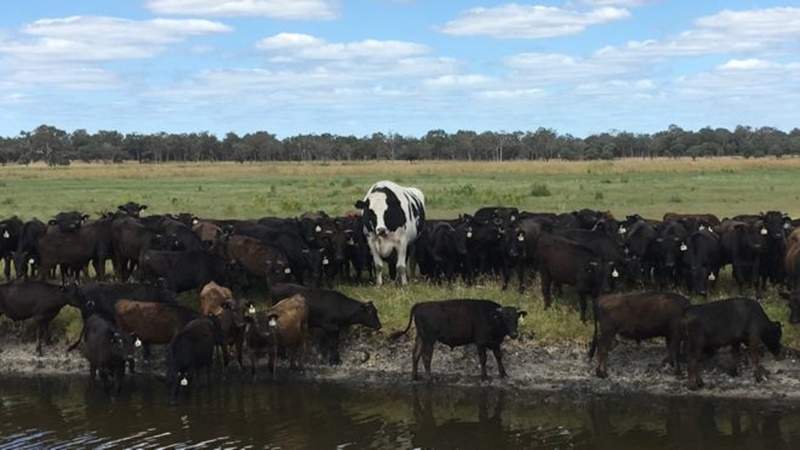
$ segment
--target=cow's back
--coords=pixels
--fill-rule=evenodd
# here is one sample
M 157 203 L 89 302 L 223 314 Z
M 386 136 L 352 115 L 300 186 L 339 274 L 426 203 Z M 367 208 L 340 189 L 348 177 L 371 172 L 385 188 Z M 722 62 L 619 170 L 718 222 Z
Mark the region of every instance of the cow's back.
M 187 310 L 177 306 L 155 303 L 135 301 L 123 299 L 116 303 L 115 307 L 117 327 L 130 334 L 136 334 L 143 342 L 158 344 L 166 344 L 170 342 L 174 335 L 180 331 L 189 321 L 196 317 L 196 314 L 192 314 Z
M 490 325 L 488 321 L 491 313 L 491 308 L 501 307 L 495 303 L 484 300 L 468 300 L 451 300 L 419 303 L 414 308 L 414 319 L 418 334 L 425 340 L 430 341 L 434 340 L 449 346 L 459 346 L 474 343 L 477 339 L 488 338 L 490 333 Z

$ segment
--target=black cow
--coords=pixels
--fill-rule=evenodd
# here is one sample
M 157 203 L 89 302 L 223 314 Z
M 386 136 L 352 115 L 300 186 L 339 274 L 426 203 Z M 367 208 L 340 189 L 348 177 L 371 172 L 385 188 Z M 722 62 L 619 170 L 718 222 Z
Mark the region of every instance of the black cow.
M 47 223 L 53 226 L 57 226 L 60 231 L 64 233 L 75 232 L 89 219 L 90 216 L 77 211 L 72 211 L 68 212 L 63 212 L 59 213 Z
M 706 296 L 718 278 L 721 265 L 721 249 L 719 236 L 708 229 L 704 229 L 693 233 L 685 239 L 683 255 L 687 288 L 694 293 Z
M 467 217 L 470 229 L 467 234 L 467 244 L 469 255 L 469 272 L 467 276 L 467 282 L 471 284 L 476 274 L 500 273 L 507 280 L 509 268 L 508 263 L 508 247 L 506 239 L 506 235 L 509 230 L 502 225 L 491 221 L 480 221 Z
M 126 362 L 133 360 L 133 343 L 131 337 L 118 331 L 114 323 L 94 313 L 84 323 L 85 342 L 82 352 L 89 364 L 90 383 L 94 384 L 98 373 L 106 391 L 113 389 L 119 394 L 123 383 Z
M 317 288 L 310 288 L 293 284 L 284 283 L 272 286 L 270 292 L 273 303 L 300 293 L 303 296 L 309 309 L 309 328 L 322 330 L 325 338 L 323 349 L 327 356 L 331 365 L 336 365 L 341 363 L 340 355 L 338 350 L 340 333 L 347 330 L 352 325 L 362 325 L 375 330 L 381 330 L 381 324 L 377 310 L 371 302 L 363 302 L 349 297 L 337 291 Z
M 508 229 L 520 216 L 520 212 L 517 208 L 509 207 L 485 207 L 477 210 L 472 217 L 475 222 L 482 223 L 491 223 Z
M 755 290 L 758 297 L 760 292 L 758 288 L 759 267 L 762 249 L 762 239 L 759 233 L 759 229 L 752 224 L 744 221 L 724 220 L 718 228 L 722 253 L 723 264 L 732 263 L 733 275 L 742 294 L 747 286 L 752 286 Z
M 363 231 L 363 225 L 360 216 L 348 216 L 343 219 L 343 228 L 346 239 L 345 257 L 346 261 L 344 268 L 346 277 L 357 282 L 361 282 L 362 272 L 366 270 L 370 279 L 373 277 L 373 269 L 372 260 L 368 243 L 365 235 Z M 350 274 L 350 265 L 355 273 L 354 279 Z
M 682 272 L 682 253 L 688 249 L 684 242 L 689 233 L 687 231 L 685 226 L 679 221 L 669 221 L 661 224 L 657 229 L 658 235 L 655 240 L 654 249 L 654 253 L 656 257 L 655 266 L 655 277 L 660 288 L 665 288 L 669 286 L 676 286 Z
M 143 204 L 139 204 L 135 202 L 128 202 L 124 204 L 119 206 L 118 207 L 118 211 L 122 212 L 125 215 L 131 217 L 138 218 L 143 210 L 147 209 L 148 206 Z
M 66 276 L 71 273 L 78 277 L 81 271 L 85 271 L 88 264 L 92 263 L 98 278 L 102 279 L 105 275 L 105 261 L 112 256 L 111 229 L 112 220 L 108 218 L 103 218 L 89 223 L 82 223 L 76 227 L 73 222 L 63 222 L 72 224 L 65 226 L 72 231 L 62 231 L 66 228 L 58 222 L 57 226 L 49 227 L 47 231 L 38 241 L 38 250 L 41 258 L 39 276 L 40 280 L 46 278 L 57 265 L 61 268 L 62 283 L 66 283 Z
M 420 263 L 421 272 L 423 271 L 422 264 L 426 265 L 425 272 L 431 279 L 436 280 L 443 276 L 450 282 L 454 281 L 455 275 L 467 258 L 468 254 L 467 244 L 468 240 L 467 236 L 471 228 L 465 224 L 459 224 L 455 226 L 446 222 L 430 221 L 425 224 L 421 237 L 414 243 L 417 247 L 416 255 Z
M 187 387 L 195 381 L 198 374 L 201 370 L 206 370 L 207 382 L 210 381 L 214 350 L 216 346 L 223 346 L 223 339 L 220 324 L 216 316 L 208 316 L 193 320 L 187 323 L 184 328 L 173 337 L 169 345 L 167 359 L 167 370 L 166 379 L 170 394 L 170 403 L 175 404 L 181 387 Z
M 738 372 L 739 345 L 746 344 L 756 380 L 758 382 L 763 380 L 767 372 L 759 363 L 761 345 L 764 344 L 772 354 L 779 358 L 782 349 L 781 342 L 782 331 L 780 322 L 771 322 L 758 302 L 745 298 L 733 298 L 689 307 L 682 320 L 683 338 L 688 361 L 688 386 L 692 391 L 703 387 L 699 364 L 703 354 L 714 353 L 717 349 L 727 346 L 731 346 L 734 359 L 733 374 Z
M 550 223 L 539 218 L 529 215 L 518 219 L 511 228 L 511 232 L 507 234 L 506 239 L 508 256 L 516 267 L 519 281 L 519 292 L 524 293 L 527 274 L 533 272 L 537 269 L 538 265 L 536 250 L 539 238 L 546 230 L 550 229 Z M 504 284 L 508 283 L 504 279 Z
M 652 275 L 658 259 L 656 253 L 657 223 L 644 219 L 637 215 L 628 217 L 619 227 L 618 232 L 623 239 L 624 251 L 626 260 L 625 265 L 625 273 L 629 281 L 637 280 L 644 284 L 652 283 Z
M 39 281 L 23 281 L 20 280 L 0 285 L 0 315 L 4 315 L 14 321 L 20 321 L 32 318 L 38 323 L 37 338 L 37 355 L 42 356 L 42 345 L 44 341 L 49 340 L 49 324 L 58 314 L 65 305 L 74 303 L 63 287 L 58 286 Z
M 231 286 L 227 266 L 225 260 L 217 255 L 202 251 L 169 251 L 147 250 L 142 253 L 139 263 L 140 276 L 143 281 L 156 282 L 162 279 L 166 287 L 179 293 L 203 286 L 209 282 L 214 281 L 222 285 Z
M 789 216 L 778 211 L 769 211 L 761 216 L 761 220 L 757 221 L 756 225 L 764 239 L 762 246 L 763 251 L 760 266 L 761 290 L 765 289 L 767 281 L 774 285 L 778 285 L 784 282 L 786 274 L 784 262 L 787 249 L 786 238 L 791 228 L 791 220 Z
M 603 274 L 606 279 L 605 284 L 609 290 L 614 290 L 618 279 L 626 273 L 622 270 L 625 265 L 625 257 L 623 249 L 617 238 L 611 238 L 606 232 L 597 230 L 570 229 L 572 230 L 559 230 L 557 234 L 591 248 L 603 261 Z
M 549 308 L 552 302 L 551 288 L 553 284 L 559 285 L 566 284 L 576 287 L 579 298 L 581 321 L 586 321 L 587 296 L 594 300 L 604 289 L 606 285 L 602 259 L 591 248 L 565 238 L 546 233 L 539 238 L 537 245 L 537 255 L 542 286 L 542 290 L 545 308 Z
M 486 381 L 486 350 L 491 349 L 497 363 L 500 377 L 505 378 L 507 374 L 503 365 L 501 345 L 506 336 L 517 338 L 519 320 L 528 313 L 519 311 L 514 307 L 506 307 L 488 300 L 458 299 L 417 303 L 411 308 L 407 329 L 392 334 L 391 339 L 396 339 L 408 332 L 412 321 L 416 324 L 416 336 L 412 362 L 412 380 L 418 380 L 418 363 L 422 356 L 427 378 L 431 380 L 431 362 L 435 343 L 440 342 L 451 347 L 476 344 L 478 350 L 481 367 L 481 379 Z
M 16 249 L 13 253 L 13 257 L 15 268 L 17 278 L 27 278 L 29 275 L 33 277 L 37 276 L 41 258 L 38 249 L 38 241 L 46 232 L 47 226 L 41 221 L 35 218 L 23 224 L 21 229 Z
M 665 337 L 668 353 L 668 360 L 678 374 L 679 370 L 678 358 L 681 344 L 681 320 L 685 311 L 690 305 L 690 300 L 678 294 L 655 292 L 645 292 L 630 294 L 617 294 L 604 296 L 598 299 L 595 311 L 594 334 L 589 353 L 589 359 L 593 357 L 596 350 L 598 351 L 598 364 L 595 374 L 602 379 L 608 376 L 606 365 L 609 352 L 612 348 L 617 334 L 625 338 L 639 341 L 659 337 Z
M 7 280 L 11 278 L 11 262 L 13 257 L 12 253 L 17 250 L 20 235 L 23 226 L 23 222 L 15 216 L 12 218 L 0 221 L 0 259 L 4 265 L 4 274 Z

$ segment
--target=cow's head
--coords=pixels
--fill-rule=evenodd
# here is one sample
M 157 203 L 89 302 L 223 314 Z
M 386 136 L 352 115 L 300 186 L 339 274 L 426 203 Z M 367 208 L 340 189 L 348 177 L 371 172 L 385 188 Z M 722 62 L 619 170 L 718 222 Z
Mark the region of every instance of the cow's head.
M 351 319 L 353 323 L 362 325 L 375 330 L 379 330 L 383 327 L 379 318 L 377 309 L 371 301 L 366 302 L 361 302 Z
M 761 331 L 761 339 L 769 351 L 776 357 L 780 357 L 782 349 L 781 341 L 782 335 L 782 324 L 778 321 L 771 322 L 768 322 Z
M 271 282 L 278 282 L 288 280 L 292 275 L 292 270 L 287 256 L 276 248 L 274 248 L 268 252 L 265 263 L 266 277 Z
M 70 212 L 62 212 L 56 215 L 53 219 L 49 221 L 49 225 L 54 225 L 58 227 L 61 232 L 72 232 L 77 231 L 86 220 L 88 220 L 89 216 L 76 211 L 72 211 Z
M 384 237 L 400 228 L 405 226 L 407 218 L 403 209 L 400 201 L 395 192 L 388 188 L 377 188 L 371 191 L 364 200 L 355 203 L 355 207 L 361 209 L 365 228 L 370 232 L 374 232 L 377 236 Z
M 124 204 L 119 206 L 118 205 L 118 210 L 128 216 L 138 218 L 143 210 L 147 209 L 147 205 L 141 204 L 134 202 L 128 202 Z
M 505 334 L 514 339 L 518 337 L 518 329 L 520 321 L 527 315 L 527 312 L 518 310 L 516 307 L 503 306 L 505 307 L 499 307 L 495 309 L 494 314 L 495 321 L 501 324 L 505 329 Z
M 761 226 L 760 232 L 762 236 L 766 236 L 770 241 L 782 241 L 788 234 L 791 229 L 791 220 L 789 216 L 778 211 L 769 211 L 766 213 L 761 215 L 762 219 L 758 222 Z
M 11 251 L 11 258 L 14 264 L 15 270 L 18 278 L 26 276 L 30 267 L 38 263 L 37 259 L 29 252 L 25 250 L 20 250 L 16 251 Z
M 780 292 L 780 296 L 786 300 L 790 309 L 790 315 L 789 322 L 792 324 L 796 324 L 800 323 L 800 289 L 797 289 L 790 293 L 784 292 Z

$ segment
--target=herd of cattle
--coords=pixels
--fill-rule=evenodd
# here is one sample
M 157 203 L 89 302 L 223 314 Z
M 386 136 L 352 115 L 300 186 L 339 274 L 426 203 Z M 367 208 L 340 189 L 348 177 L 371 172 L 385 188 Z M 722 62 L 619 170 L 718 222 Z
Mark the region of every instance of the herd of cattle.
M 687 298 L 667 291 L 679 288 L 704 297 L 714 290 L 721 270 L 729 264 L 740 291 L 759 298 L 770 284 L 790 303 L 790 323 L 800 323 L 800 222 L 778 211 L 720 219 L 711 214 L 667 214 L 659 221 L 632 215 L 618 221 L 610 213 L 586 209 L 564 214 L 524 212 L 512 207 L 487 207 L 451 220 L 427 219 L 423 192 L 385 181 L 373 185 L 351 214 L 334 218 L 320 211 L 295 218 L 268 217 L 252 220 L 205 219 L 189 214 L 141 215 L 148 206 L 130 202 L 93 220 L 81 212 L 61 212 L 45 223 L 36 219 L 24 222 L 16 217 L 0 221 L 0 253 L 7 282 L 0 285 L 0 313 L 14 320 L 36 319 L 38 354 L 49 337 L 49 323 L 66 304 L 81 310 L 84 330 L 70 351 L 81 344 L 94 381 L 97 371 L 107 387 L 119 387 L 126 369 L 132 371 L 134 349 L 140 347 L 148 358 L 150 345 L 167 345 L 167 379 L 172 398 L 203 370 L 210 370 L 216 352 L 227 366 L 232 348 L 241 367 L 247 354 L 254 376 L 257 359 L 267 356 L 272 370 L 279 355 L 288 355 L 292 368 L 302 368 L 303 352 L 311 335 L 330 364 L 339 364 L 339 334 L 354 324 L 380 330 L 377 307 L 330 289 L 336 282 L 361 282 L 365 277 L 381 286 L 385 270 L 402 285 L 418 270 L 420 276 L 438 284 L 461 278 L 470 285 L 479 277 L 499 277 L 505 290 L 516 271 L 520 293 L 538 272 L 546 308 L 552 303 L 552 288 L 573 287 L 579 298 L 581 320 L 586 320 L 587 301 L 592 300 L 595 328 L 589 357 L 598 354 L 597 377 L 607 377 L 606 361 L 616 335 L 632 339 L 666 338 L 668 361 L 677 372 L 684 357 L 688 362 L 690 388 L 700 388 L 699 360 L 728 345 L 738 361 L 740 344 L 745 344 L 759 382 L 765 374 L 758 362 L 762 344 L 776 356 L 780 354 L 781 325 L 768 319 L 757 300 L 742 297 L 692 306 Z M 505 376 L 500 346 L 505 336 L 515 337 L 524 312 L 486 300 L 448 300 L 419 303 L 411 309 L 408 328 L 391 336 L 396 340 L 415 323 L 417 336 L 413 352 L 413 378 L 421 358 L 429 377 L 434 343 L 456 346 L 477 344 L 483 379 L 486 375 L 486 350 L 492 350 L 501 376 Z M 269 299 L 263 306 L 239 300 L 233 292 L 266 286 Z M 200 311 L 178 305 L 176 294 L 199 289 Z M 651 292 L 620 294 L 614 292 L 647 289 Z M 105 273 L 110 261 L 114 280 Z

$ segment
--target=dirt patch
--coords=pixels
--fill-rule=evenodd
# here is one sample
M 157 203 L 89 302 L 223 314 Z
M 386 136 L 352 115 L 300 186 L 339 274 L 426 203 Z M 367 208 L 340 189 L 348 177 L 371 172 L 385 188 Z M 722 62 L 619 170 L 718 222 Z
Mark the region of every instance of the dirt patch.
M 800 356 L 797 351 L 787 349 L 785 358 L 779 362 L 767 354 L 761 362 L 770 373 L 764 383 L 755 383 L 752 370 L 743 357 L 738 378 L 727 374 L 732 362 L 728 351 L 723 351 L 705 363 L 703 375 L 707 388 L 694 392 L 687 390 L 685 376 L 677 379 L 669 367 L 662 364 L 665 354 L 664 347 L 656 343 L 638 344 L 621 341 L 611 354 L 609 361 L 609 378 L 604 380 L 594 377 L 595 363 L 587 360 L 584 346 L 539 346 L 533 339 L 506 341 L 504 345 L 504 362 L 509 374 L 507 380 L 499 379 L 491 352 L 488 358 L 490 381 L 481 382 L 477 353 L 473 346 L 453 349 L 440 345 L 436 347 L 432 367 L 435 384 L 454 386 L 489 386 L 511 391 L 553 392 L 572 397 L 587 397 L 595 395 L 614 395 L 643 394 L 678 397 L 688 396 L 739 399 L 768 399 L 800 401 Z M 335 367 L 324 365 L 317 354 L 309 355 L 304 374 L 294 373 L 281 369 L 278 376 L 282 378 L 298 378 L 352 384 L 380 384 L 387 385 L 414 384 L 410 377 L 412 338 L 391 342 L 382 335 L 362 336 L 351 334 L 342 344 L 342 365 Z M 59 343 L 46 347 L 44 357 L 35 356 L 35 344 L 12 341 L 5 344 L 0 355 L 0 374 L 23 374 L 52 375 L 88 373 L 88 366 L 79 351 L 65 353 L 66 343 Z M 143 373 L 163 373 L 163 350 L 155 349 L 152 365 L 137 364 Z M 248 371 L 241 371 L 234 363 L 225 376 L 249 379 Z M 258 379 L 270 379 L 264 367 L 258 367 Z

